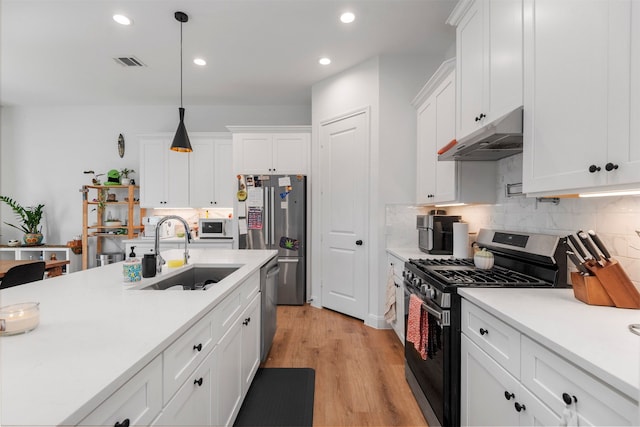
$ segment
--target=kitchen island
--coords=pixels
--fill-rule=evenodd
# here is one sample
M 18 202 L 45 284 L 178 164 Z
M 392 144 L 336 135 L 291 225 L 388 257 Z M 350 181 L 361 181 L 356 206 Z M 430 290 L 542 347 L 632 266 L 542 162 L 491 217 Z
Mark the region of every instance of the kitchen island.
M 74 425 L 79 423 L 152 361 L 157 361 L 164 351 L 212 311 L 250 277 L 255 277 L 261 266 L 275 256 L 278 252 L 263 250 L 245 251 L 218 249 L 191 249 L 189 265 L 172 269 L 164 268 L 162 273 L 153 278 L 145 278 L 134 284 L 123 284 L 121 262 L 0 291 L 0 306 L 32 301 L 40 302 L 40 326 L 26 334 L 0 337 L 0 425 Z M 233 265 L 242 267 L 206 291 L 139 290 L 188 268 L 208 265 Z M 165 259 L 180 259 L 183 250 L 170 250 L 162 253 Z
M 489 418 L 496 425 L 502 421 L 518 424 L 518 418 L 508 418 L 528 413 L 533 419 L 526 418 L 520 422 L 529 423 L 556 424 L 567 406 L 562 394 L 567 393 L 570 408 L 578 413 L 581 425 L 639 425 L 638 399 L 640 394 L 640 337 L 630 332 L 628 325 L 640 323 L 640 310 L 624 309 L 587 305 L 574 298 L 572 289 L 459 288 L 458 292 L 463 297 L 462 328 L 463 351 L 462 362 L 462 423 L 478 424 Z M 523 405 L 526 399 L 526 411 L 516 411 L 513 404 Z M 504 399 L 507 391 L 515 394 L 514 400 Z M 491 396 L 492 385 L 496 386 L 495 400 Z M 481 397 L 477 392 L 477 387 L 484 391 Z

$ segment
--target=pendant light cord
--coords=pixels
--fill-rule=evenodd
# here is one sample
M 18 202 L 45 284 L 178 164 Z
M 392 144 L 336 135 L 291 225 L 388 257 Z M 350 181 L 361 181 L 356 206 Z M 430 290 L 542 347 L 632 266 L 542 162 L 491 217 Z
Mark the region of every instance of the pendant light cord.
M 183 106 L 183 22 L 180 22 L 180 93 L 181 109 Z

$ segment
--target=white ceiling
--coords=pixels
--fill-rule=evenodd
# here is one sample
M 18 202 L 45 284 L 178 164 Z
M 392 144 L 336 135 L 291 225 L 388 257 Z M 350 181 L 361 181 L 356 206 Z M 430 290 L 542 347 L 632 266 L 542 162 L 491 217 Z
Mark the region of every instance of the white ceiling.
M 455 0 L 66 0 L 0 0 L 0 105 L 177 105 L 180 94 L 180 26 L 173 13 L 179 9 L 189 15 L 189 22 L 183 25 L 184 63 L 184 105 L 308 105 L 311 100 L 311 87 L 314 83 L 374 56 L 385 54 L 409 54 L 432 55 L 444 59 L 445 52 L 453 45 L 455 32 L 445 21 L 455 4 Z M 115 63 L 113 57 L 136 56 L 147 66 L 140 68 L 128 68 Z M 122 13 L 133 19 L 134 24 L 126 28 L 112 21 L 113 13 Z M 348 26 L 339 22 L 339 14 L 347 9 L 356 13 L 356 21 Z M 333 59 L 332 64 L 323 68 L 316 61 L 325 54 Z M 206 67 L 198 67 L 191 62 L 195 56 L 204 57 L 208 63 Z

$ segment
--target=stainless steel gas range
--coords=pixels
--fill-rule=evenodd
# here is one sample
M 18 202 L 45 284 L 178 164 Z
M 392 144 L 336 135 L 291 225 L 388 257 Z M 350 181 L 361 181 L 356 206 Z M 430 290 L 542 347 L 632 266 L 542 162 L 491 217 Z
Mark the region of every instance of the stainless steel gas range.
M 412 259 L 405 263 L 403 274 L 405 295 L 405 338 L 406 378 L 416 398 L 429 425 L 457 426 L 460 422 L 460 299 L 456 290 L 461 287 L 521 287 L 534 288 L 567 287 L 565 250 L 560 237 L 541 234 L 481 229 L 476 242 L 480 248 L 486 248 L 494 254 L 495 263 L 491 269 L 483 270 L 476 268 L 472 259 Z M 420 316 L 420 337 L 416 339 L 416 331 L 408 328 L 416 328 L 416 316 Z M 413 343 L 420 340 L 419 346 Z

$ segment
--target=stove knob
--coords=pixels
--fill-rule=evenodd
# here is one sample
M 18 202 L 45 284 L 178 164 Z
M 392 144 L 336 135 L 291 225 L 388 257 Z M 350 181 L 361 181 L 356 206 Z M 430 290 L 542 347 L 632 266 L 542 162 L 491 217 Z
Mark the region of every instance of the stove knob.
M 427 292 L 425 292 L 425 293 L 429 299 L 435 299 L 436 297 L 436 292 L 434 288 L 432 287 L 428 287 Z
M 422 279 L 418 277 L 416 277 L 413 279 L 413 283 L 415 287 L 420 288 L 422 283 Z

